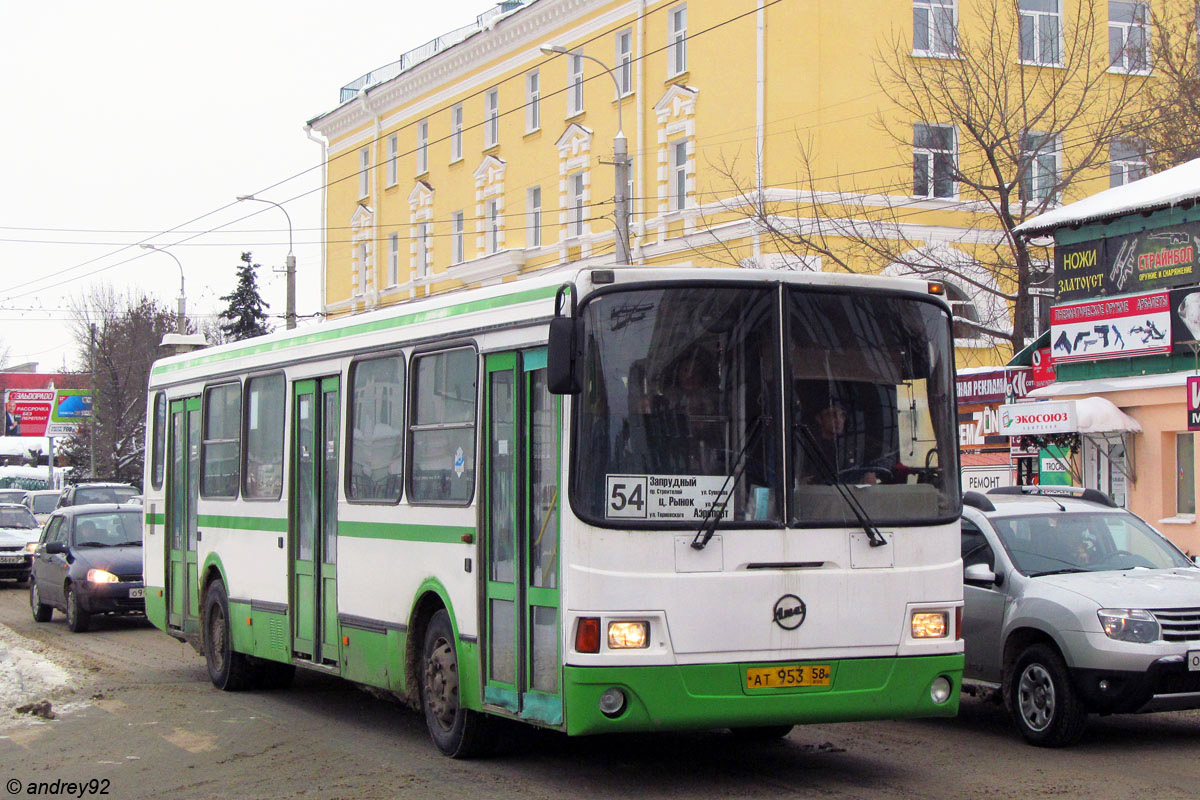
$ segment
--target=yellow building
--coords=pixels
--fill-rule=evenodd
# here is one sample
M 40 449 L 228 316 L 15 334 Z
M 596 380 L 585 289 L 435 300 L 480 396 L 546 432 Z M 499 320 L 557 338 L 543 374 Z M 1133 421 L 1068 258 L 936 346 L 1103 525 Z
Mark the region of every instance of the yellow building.
M 1005 242 L 986 203 L 963 192 L 944 173 L 963 133 L 950 126 L 917 125 L 880 75 L 878 55 L 898 45 L 901 59 L 932 66 L 951 62 L 958 46 L 987 27 L 975 3 L 959 0 L 512 0 L 343 88 L 340 105 L 308 123 L 326 143 L 324 311 L 333 316 L 363 311 L 444 290 L 506 281 L 567 262 L 606 264 L 615 262 L 613 141 L 620 111 L 632 163 L 628 190 L 633 263 L 790 268 L 911 273 L 950 264 L 964 280 L 949 279 L 950 294 L 963 316 L 996 328 L 1011 324 L 1011 283 L 979 257 Z M 1014 75 L 1054 74 L 1058 60 L 1069 58 L 1073 0 L 995 0 L 1022 38 L 1011 42 Z M 913 244 L 905 258 L 889 264 L 832 234 L 825 253 L 782 235 L 878 214 L 887 216 L 871 236 Z M 959 367 L 1004 363 L 1012 349 L 963 325 L 956 346 Z M 1096 37 L 1118 31 L 1136 45 L 1141 3 L 1084 2 L 1100 15 Z M 1051 185 L 1080 141 L 1071 139 L 1036 157 L 1025 179 L 1034 194 Z M 1076 176 L 1068 195 L 1088 195 L 1110 184 L 1108 159 Z M 1116 81 L 1145 72 L 1139 61 L 1114 69 Z M 1121 180 L 1145 168 L 1131 155 Z M 1108 10 L 1134 6 L 1128 25 Z M 543 45 L 557 45 L 573 52 L 546 54 Z

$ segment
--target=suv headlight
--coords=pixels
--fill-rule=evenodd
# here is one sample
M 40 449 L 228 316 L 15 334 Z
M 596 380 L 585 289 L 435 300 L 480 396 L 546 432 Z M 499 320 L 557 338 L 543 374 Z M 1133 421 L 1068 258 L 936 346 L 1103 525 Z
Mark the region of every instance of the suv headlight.
M 1115 640 L 1142 643 L 1157 641 L 1161 635 L 1160 625 L 1151 612 L 1140 609 L 1100 609 L 1097 613 L 1101 625 L 1107 636 Z

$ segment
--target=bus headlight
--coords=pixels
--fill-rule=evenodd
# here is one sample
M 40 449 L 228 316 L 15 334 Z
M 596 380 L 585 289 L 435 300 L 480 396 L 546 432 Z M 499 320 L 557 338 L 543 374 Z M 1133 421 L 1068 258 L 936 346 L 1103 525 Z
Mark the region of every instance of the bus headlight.
M 648 621 L 615 621 L 609 623 L 607 637 L 609 649 L 639 649 L 648 647 Z
M 1103 629 L 1107 636 L 1115 640 L 1140 643 L 1153 642 L 1160 638 L 1161 632 L 1160 626 L 1153 614 L 1146 610 L 1138 609 L 1100 609 L 1097 613 Z
M 911 618 L 911 634 L 914 639 L 931 638 L 945 638 L 948 633 L 948 615 L 944 612 L 914 611 Z
M 950 698 L 952 691 L 952 684 L 945 676 L 940 676 L 933 681 L 930 690 L 931 700 L 938 705 L 945 703 Z

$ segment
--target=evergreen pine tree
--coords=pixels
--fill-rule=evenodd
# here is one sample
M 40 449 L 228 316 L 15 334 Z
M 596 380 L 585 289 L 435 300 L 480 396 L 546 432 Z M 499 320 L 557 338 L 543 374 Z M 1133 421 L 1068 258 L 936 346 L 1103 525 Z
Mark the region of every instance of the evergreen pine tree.
M 242 252 L 241 257 L 242 264 L 237 268 L 238 282 L 236 288 L 230 295 L 222 296 L 220 300 L 228 302 L 228 306 L 219 316 L 221 330 L 233 341 L 243 340 L 269 333 L 272 329 L 264 323 L 267 318 L 265 309 L 269 307 L 259 293 L 256 281 L 256 271 L 260 265 L 252 263 L 251 252 Z

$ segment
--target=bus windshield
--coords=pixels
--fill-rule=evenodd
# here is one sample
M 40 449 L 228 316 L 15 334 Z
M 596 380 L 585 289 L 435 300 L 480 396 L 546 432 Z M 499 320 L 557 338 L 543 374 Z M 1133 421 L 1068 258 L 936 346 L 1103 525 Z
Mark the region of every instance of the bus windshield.
M 582 310 L 585 342 L 584 389 L 577 401 L 572 498 L 575 509 L 585 520 L 609 526 L 695 528 L 717 507 L 722 526 L 857 526 L 857 519 L 843 494 L 850 491 L 877 524 L 952 520 L 958 507 L 951 365 L 950 329 L 946 312 L 936 304 L 890 293 L 802 288 L 785 288 L 783 318 L 777 286 L 716 286 L 709 284 L 613 291 L 591 299 Z

